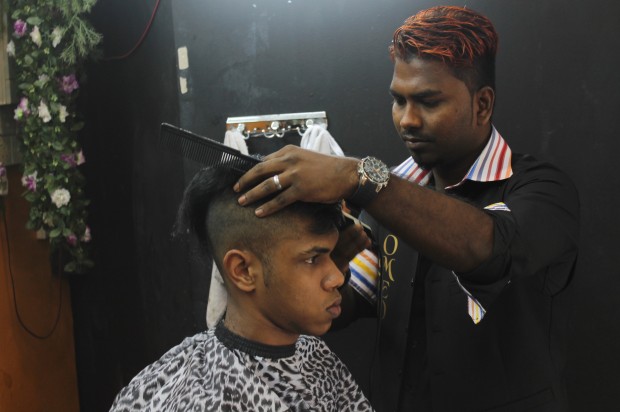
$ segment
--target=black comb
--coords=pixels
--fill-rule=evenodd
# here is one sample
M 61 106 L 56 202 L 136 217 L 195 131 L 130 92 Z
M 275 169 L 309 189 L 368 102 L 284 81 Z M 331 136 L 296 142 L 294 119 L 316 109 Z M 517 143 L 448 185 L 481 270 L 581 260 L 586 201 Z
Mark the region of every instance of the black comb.
M 246 172 L 263 159 L 246 155 L 235 149 L 216 141 L 180 128 L 167 123 L 162 123 L 160 130 L 160 147 L 164 148 L 171 152 L 210 167 L 222 165 L 226 164 L 228 167 L 241 172 Z

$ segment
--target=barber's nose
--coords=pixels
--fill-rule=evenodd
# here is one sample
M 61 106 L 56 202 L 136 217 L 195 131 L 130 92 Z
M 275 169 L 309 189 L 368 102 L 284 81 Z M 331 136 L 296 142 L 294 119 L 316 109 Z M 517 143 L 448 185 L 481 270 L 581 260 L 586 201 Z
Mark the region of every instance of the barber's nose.
M 402 115 L 400 119 L 400 125 L 401 129 L 420 128 L 422 124 L 422 120 L 418 109 L 415 105 L 411 104 L 407 104 L 402 110 Z

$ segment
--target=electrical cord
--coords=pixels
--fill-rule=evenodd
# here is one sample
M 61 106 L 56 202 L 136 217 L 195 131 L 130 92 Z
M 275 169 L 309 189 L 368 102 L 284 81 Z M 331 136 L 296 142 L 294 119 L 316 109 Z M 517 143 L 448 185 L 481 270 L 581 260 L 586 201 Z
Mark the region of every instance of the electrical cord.
M 133 48 L 128 51 L 128 52 L 121 55 L 105 58 L 102 60 L 121 60 L 126 58 L 133 54 L 143 42 L 146 37 L 147 33 L 149 32 L 160 3 L 160 0 L 157 0 L 152 12 L 151 16 L 142 34 Z
M 62 282 L 60 278 L 58 280 L 59 290 L 58 292 L 59 300 L 57 312 L 54 322 L 50 331 L 45 334 L 38 334 L 28 327 L 23 320 L 19 311 L 16 294 L 15 282 L 12 267 L 11 256 L 11 252 L 8 233 L 8 225 L 5 211 L 2 211 L 5 237 L 7 248 L 8 262 L 8 266 L 12 289 L 13 300 L 14 308 L 18 322 L 23 329 L 29 334 L 35 338 L 42 340 L 49 338 L 55 331 L 58 325 L 62 307 Z M 59 275 L 61 272 L 61 253 L 59 253 Z

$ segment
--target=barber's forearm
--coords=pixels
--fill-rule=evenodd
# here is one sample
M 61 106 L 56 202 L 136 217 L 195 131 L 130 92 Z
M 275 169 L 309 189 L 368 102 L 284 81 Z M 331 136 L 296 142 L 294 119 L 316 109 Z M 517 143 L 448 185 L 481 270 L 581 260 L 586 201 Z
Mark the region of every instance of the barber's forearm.
M 410 245 L 434 261 L 450 269 L 461 272 L 472 270 L 486 260 L 492 254 L 493 238 L 493 219 L 482 211 L 464 202 L 393 176 L 388 184 L 365 210 L 378 221 Z

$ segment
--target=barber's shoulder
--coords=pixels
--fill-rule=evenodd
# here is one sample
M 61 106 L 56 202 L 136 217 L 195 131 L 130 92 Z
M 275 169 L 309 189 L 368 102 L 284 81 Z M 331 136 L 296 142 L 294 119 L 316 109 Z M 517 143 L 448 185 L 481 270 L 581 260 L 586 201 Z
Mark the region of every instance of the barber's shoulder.
M 557 194 L 562 194 L 565 200 L 579 205 L 579 197 L 577 188 L 572 178 L 563 170 L 549 161 L 541 160 L 534 156 L 529 154 L 517 154 L 513 153 L 512 162 L 513 175 L 510 179 L 509 186 L 514 188 L 519 187 L 525 184 L 538 182 L 553 183 L 554 191 L 557 190 Z
M 542 160 L 531 154 L 512 153 L 512 168 L 515 175 L 526 173 L 531 174 L 545 174 L 558 179 L 565 180 L 568 182 L 572 182 L 572 180 L 565 171 L 556 165 L 546 160 Z

